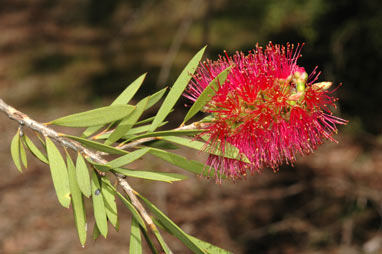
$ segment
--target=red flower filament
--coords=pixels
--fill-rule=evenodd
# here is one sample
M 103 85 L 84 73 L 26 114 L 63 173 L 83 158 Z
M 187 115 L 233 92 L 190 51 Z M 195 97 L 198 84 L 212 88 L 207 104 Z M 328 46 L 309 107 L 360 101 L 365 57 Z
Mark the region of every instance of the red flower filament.
M 327 89 L 332 84 L 328 82 L 314 83 L 317 79 L 318 75 L 315 70 L 308 76 L 304 68 L 297 65 L 297 61 L 300 56 L 301 47 L 298 45 L 295 50 L 293 45 L 282 46 L 269 43 L 265 49 L 258 46 L 246 56 L 241 51 L 232 56 L 220 56 L 216 62 L 208 60 L 200 65 L 186 91 L 185 96 L 194 102 L 211 81 L 221 72 L 231 65 L 231 69 L 224 84 L 219 84 L 216 93 L 206 105 L 204 111 L 211 114 L 212 120 L 204 126 L 205 131 L 201 133 L 201 137 L 206 137 L 208 146 L 205 150 L 210 153 L 207 164 L 224 174 L 232 178 L 240 178 L 250 172 L 258 172 L 265 167 L 269 167 L 275 170 L 283 163 L 293 163 L 296 159 L 296 155 L 310 154 L 321 144 L 326 140 L 335 141 L 332 135 L 337 132 L 336 124 L 344 124 L 348 122 L 331 114 L 330 107 L 335 107 L 336 98 L 331 97 Z M 217 150 L 220 155 L 216 155 Z

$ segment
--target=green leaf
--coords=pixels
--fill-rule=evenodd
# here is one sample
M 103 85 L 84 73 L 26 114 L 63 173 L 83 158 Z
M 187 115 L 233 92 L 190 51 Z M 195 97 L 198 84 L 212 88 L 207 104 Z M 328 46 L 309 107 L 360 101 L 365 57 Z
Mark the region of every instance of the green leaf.
M 163 96 L 167 89 L 167 87 L 164 88 L 157 92 L 152 95 L 149 96 L 149 100 L 145 108 L 145 110 L 146 110 L 150 108 L 158 102 Z
M 138 133 L 142 133 L 147 132 L 151 125 L 143 125 L 145 126 L 141 126 L 130 129 L 123 137 L 123 139 L 127 139 L 132 137 L 131 136 Z M 94 138 L 98 140 L 104 139 L 106 139 L 110 136 L 110 132 L 106 132 L 106 133 L 99 135 L 98 135 Z M 162 123 L 160 126 L 162 126 L 168 123 L 167 121 L 163 122 Z M 138 123 L 134 124 L 137 125 L 137 124 Z
M 53 182 L 57 197 L 62 206 L 68 209 L 71 201 L 68 174 L 64 159 L 59 151 L 52 141 L 47 137 L 45 137 L 46 141 L 46 145 L 49 164 Z
M 178 149 L 180 148 L 172 143 L 165 141 L 166 140 L 157 139 L 157 140 L 146 142 L 145 141 L 145 146 L 166 150 L 173 150 Z
M 150 132 L 132 137 L 133 138 L 128 139 L 128 142 L 139 139 L 149 137 L 153 137 L 172 136 L 177 136 L 190 135 L 194 135 L 199 133 L 203 131 L 201 130 L 166 130 L 168 131 L 164 131 Z
M 220 86 L 220 85 L 225 84 L 224 83 L 231 68 L 231 66 L 229 66 L 213 79 L 209 84 L 203 91 L 199 96 L 195 102 L 193 104 L 187 113 L 183 121 L 183 124 L 187 122 L 190 119 L 203 108 L 208 101 L 213 97 Z
M 111 105 L 118 105 L 125 104 L 129 103 L 136 93 L 141 86 L 145 78 L 147 73 L 144 73 L 139 77 L 132 83 L 115 99 Z
M 98 228 L 96 223 L 94 223 L 93 231 L 92 236 L 93 240 L 99 239 L 98 238 L 101 234 Z
M 137 122 L 135 125 L 138 125 L 148 123 L 153 121 L 155 117 L 155 116 L 151 117 L 148 118 Z M 150 125 L 151 127 L 151 124 Z
M 20 158 L 20 130 L 18 129 L 15 135 L 12 140 L 11 145 L 11 155 L 15 165 L 20 172 L 22 172 L 22 168 Z
M 80 143 L 89 148 L 92 148 L 98 151 L 104 152 L 110 154 L 116 154 L 121 155 L 128 154 L 129 152 L 107 145 L 99 143 L 100 142 L 92 141 L 87 139 L 69 135 L 62 135 L 76 141 L 80 142 Z
M 168 246 L 161 235 L 158 229 L 154 229 L 156 230 L 153 230 L 154 234 L 156 237 L 159 243 L 166 254 L 172 254 L 172 253 Z
M 203 151 L 206 146 L 206 143 L 195 140 L 190 139 L 188 138 L 172 136 L 168 136 L 164 137 L 161 137 L 162 140 L 164 140 L 181 145 L 192 148 L 199 151 Z
M 166 97 L 157 114 L 153 122 L 149 131 L 153 132 L 159 125 L 167 116 L 181 95 L 191 79 L 192 75 L 195 71 L 202 57 L 206 47 L 204 47 L 192 58 L 180 75 L 175 82 L 169 93 Z
M 117 231 L 119 230 L 119 225 L 117 209 L 117 205 L 115 199 L 115 193 L 114 189 L 110 187 L 111 184 L 108 178 L 102 176 L 101 181 L 101 191 L 103 195 L 106 211 L 107 218 Z
M 25 168 L 27 168 L 27 158 L 25 149 L 24 144 L 22 139 L 20 139 L 20 153 L 21 161 Z
M 29 138 L 28 136 L 24 135 L 23 138 L 27 146 L 34 156 L 44 163 L 48 164 L 48 160 L 45 154 L 40 151 L 36 146 Z
M 104 201 L 102 191 L 101 193 L 101 188 L 97 174 L 94 170 L 93 172 L 92 177 L 92 195 L 94 214 L 96 224 L 102 236 L 103 235 L 106 239 L 108 231 L 107 220 L 107 219 Z
M 125 135 L 133 126 L 136 123 L 143 113 L 149 99 L 147 96 L 144 100 L 143 98 L 138 104 L 137 102 L 136 108 L 132 114 L 125 118 L 120 122 L 116 128 L 108 138 L 104 144 L 109 145 L 115 142 Z
M 131 253 L 138 254 L 142 254 L 142 246 L 140 230 L 139 223 L 133 218 L 132 217 L 131 224 L 130 241 L 129 252 Z
M 203 241 L 188 234 L 186 235 L 193 241 L 195 245 L 199 246 L 200 248 L 204 250 L 209 254 L 233 254 L 233 253 L 218 247 L 211 244 L 207 242 Z
M 89 158 L 86 158 L 86 159 L 92 166 L 98 170 L 103 172 L 107 172 L 111 170 L 112 168 L 106 164 L 103 164 L 97 163 L 93 161 Z
M 46 146 L 45 140 L 41 137 L 39 133 L 35 133 L 41 143 L 45 148 Z
M 191 250 L 193 251 L 193 253 L 200 254 L 204 254 L 207 253 L 203 250 L 190 239 L 188 235 L 178 226 L 172 221 L 161 211 L 154 205 L 148 200 L 139 194 L 138 195 L 147 206 L 152 212 L 163 224 L 168 230 L 182 242 Z
M 126 134 L 124 137 L 130 136 L 135 134 L 140 133 L 147 132 L 149 129 L 151 125 L 143 125 L 145 126 L 141 126 L 134 128 L 130 129 Z M 168 123 L 167 121 L 163 122 L 162 123 L 159 127 L 160 127 Z
M 76 165 L 76 177 L 79 188 L 84 195 L 88 198 L 91 196 L 91 187 L 89 171 L 87 167 L 86 163 L 82 155 L 78 152 L 77 156 Z
M 158 181 L 162 181 L 166 182 L 171 183 L 175 181 L 179 181 L 187 179 L 187 177 L 183 175 L 174 173 L 159 172 L 153 171 L 149 171 L 133 170 L 122 168 L 116 168 L 112 170 L 114 171 L 124 175 L 131 177 L 141 178 L 151 180 Z
M 114 160 L 107 163 L 107 165 L 111 167 L 112 168 L 116 168 L 121 167 L 130 163 L 140 158 L 147 153 L 150 149 L 151 148 L 143 148 L 134 151 L 126 155 L 120 157 Z
M 194 242 L 195 245 L 200 246 L 198 247 L 205 251 L 209 254 L 234 254 L 230 252 L 219 247 L 213 245 L 207 242 L 201 240 L 186 233 L 185 233 L 190 239 L 190 240 Z M 162 222 L 162 221 L 155 218 L 153 218 L 153 221 L 156 225 L 165 230 L 169 233 L 172 234 L 172 233 Z
M 164 137 L 161 137 L 161 139 L 188 147 L 192 148 L 196 150 L 201 151 L 205 150 L 206 144 L 206 143 L 195 140 L 188 139 L 188 138 L 172 136 L 168 136 Z M 220 156 L 223 156 L 227 158 L 239 160 L 249 163 L 250 163 L 248 159 L 246 158 L 244 154 L 240 154 L 240 151 L 235 147 L 227 143 L 226 145 L 225 154 L 223 155 L 220 148 L 214 151 L 208 151 L 208 150 L 205 152 L 209 152 L 212 154 Z
M 132 83 L 115 99 L 111 105 L 121 105 L 128 104 L 142 84 L 144 79 L 145 79 L 146 73 L 137 78 L 133 83 Z M 89 127 L 83 132 L 82 137 L 87 137 L 91 135 L 103 127 L 103 125 L 96 125 L 98 126 L 93 126 Z
M 140 215 L 136 209 L 131 203 L 130 201 L 125 198 L 122 194 L 117 191 L 116 192 L 117 196 L 119 197 L 122 202 L 130 211 L 133 217 L 139 224 L 143 229 L 143 230 L 147 231 L 146 226 L 143 220 Z
M 80 241 L 81 245 L 84 246 L 86 241 L 87 232 L 86 217 L 86 213 L 82 194 L 80 189 L 77 183 L 76 174 L 76 169 L 73 162 L 68 153 L 67 154 L 67 163 L 69 180 L 69 184 L 71 195 L 71 200 L 72 204 L 75 223 Z
M 95 126 L 91 126 L 86 129 L 82 134 L 81 137 L 88 137 L 95 133 L 96 132 L 104 126 L 105 125 L 99 125 Z
M 52 121 L 47 124 L 53 124 L 62 126 L 73 127 L 86 127 L 100 125 L 113 122 L 121 119 L 125 117 L 134 111 L 135 107 L 130 105 L 115 105 L 111 106 L 103 107 L 88 111 L 74 114 L 67 116 L 62 117 Z
M 147 231 L 141 228 L 143 227 L 140 227 L 140 228 L 142 233 L 152 253 L 157 254 L 158 252 L 155 247 Z
M 166 161 L 174 165 L 196 174 L 201 174 L 205 176 L 211 177 L 215 176 L 215 170 L 199 162 L 192 160 L 187 159 L 183 156 L 165 151 L 163 150 L 152 148 L 149 152 L 153 155 Z M 222 178 L 226 178 L 223 175 Z

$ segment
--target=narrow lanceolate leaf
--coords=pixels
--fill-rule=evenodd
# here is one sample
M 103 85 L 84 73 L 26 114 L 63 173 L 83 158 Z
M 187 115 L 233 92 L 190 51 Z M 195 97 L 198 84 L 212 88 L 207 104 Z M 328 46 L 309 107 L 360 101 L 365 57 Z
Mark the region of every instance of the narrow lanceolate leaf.
M 155 247 L 147 231 L 142 229 L 142 226 L 141 228 L 141 232 L 143 235 L 149 248 L 150 248 L 151 252 L 157 254 L 155 253 L 159 253 L 158 252 Z
M 136 134 L 146 132 L 150 129 L 148 128 L 152 125 L 144 125 L 142 126 L 136 127 L 129 130 L 124 137 L 128 137 L 127 136 Z M 164 122 L 161 124 L 166 123 L 168 122 Z
M 195 140 L 188 138 L 172 136 L 167 136 L 165 137 L 161 137 L 162 140 L 164 140 L 178 144 L 195 149 L 196 150 L 201 151 L 206 147 L 206 143 Z
M 167 244 L 164 240 L 158 229 L 154 229 L 156 230 L 153 230 L 154 234 L 156 237 L 159 243 L 166 254 L 172 254 L 172 253 Z
M 62 126 L 75 127 L 86 127 L 100 125 L 110 123 L 121 119 L 125 117 L 134 111 L 135 107 L 130 105 L 115 105 L 111 106 L 103 107 L 88 111 L 70 115 L 59 118 L 48 123 L 49 124 L 53 124 Z
M 142 254 L 142 246 L 140 230 L 138 222 L 132 217 L 131 222 L 130 242 L 129 251 L 131 253 L 138 254 Z
M 167 89 L 167 87 L 164 88 L 157 92 L 152 95 L 149 96 L 149 100 L 145 108 L 145 110 L 146 110 L 150 108 L 158 102 L 163 96 Z
M 226 69 L 222 71 L 219 75 L 214 78 L 204 90 L 193 104 L 187 113 L 183 121 L 183 124 L 187 122 L 190 119 L 203 108 L 208 101 L 214 96 L 220 85 L 224 83 L 231 68 L 232 67 L 227 67 Z
M 41 143 L 44 147 L 46 146 L 45 141 L 40 135 L 39 133 L 35 132 L 36 135 Z
M 89 171 L 87 167 L 86 163 L 84 159 L 80 153 L 77 154 L 76 167 L 76 177 L 78 185 L 79 188 L 84 195 L 88 198 L 90 197 L 91 193 L 91 185 L 90 180 Z
M 203 142 L 182 137 L 171 136 L 167 136 L 165 137 L 161 137 L 161 140 L 163 140 L 188 147 L 192 148 L 199 151 L 206 150 L 206 144 Z M 221 156 L 228 158 L 239 160 L 249 163 L 249 161 L 245 156 L 244 154 L 240 154 L 239 150 L 235 147 L 226 145 L 227 146 L 225 150 L 226 150 L 225 154 L 222 154 L 221 149 L 216 149 L 216 151 L 209 152 L 216 155 Z
M 128 139 L 128 141 L 132 141 L 138 139 L 149 137 L 153 137 L 172 136 L 176 136 L 193 135 L 202 132 L 201 130 L 167 130 L 169 131 L 164 131 L 150 132 L 132 137 L 133 138 Z
M 103 125 L 97 125 L 95 126 L 91 126 L 86 129 L 82 134 L 81 137 L 88 137 L 90 136 L 99 130 L 103 127 L 105 126 Z
M 114 101 L 111 105 L 115 105 L 126 104 L 130 102 L 130 101 L 136 93 L 142 84 L 146 76 L 146 72 L 139 77 L 124 90 Z
M 120 154 L 118 155 L 128 154 L 129 152 L 107 145 L 102 144 L 98 142 L 89 140 L 84 138 L 81 138 L 76 136 L 66 135 L 62 135 L 64 136 L 79 142 L 85 146 L 89 148 L 95 149 L 95 150 L 103 152 L 110 154 Z
M 107 236 L 108 230 L 106 213 L 104 201 L 99 180 L 96 172 L 94 171 L 93 170 L 92 179 L 92 195 L 94 214 L 95 220 L 99 231 L 104 237 L 105 239 Z
M 143 74 L 126 88 L 113 102 L 111 105 L 121 105 L 128 104 L 142 84 L 146 74 Z M 97 125 L 95 126 L 89 127 L 84 131 L 82 135 L 83 137 L 87 137 L 91 135 L 96 132 L 104 126 L 105 125 Z
M 186 233 L 185 233 L 191 241 L 193 241 L 195 245 L 200 246 L 198 247 L 206 252 L 206 253 L 211 254 L 234 254 L 230 252 L 219 247 L 213 245 L 207 242 L 201 240 Z M 172 234 L 172 232 L 161 222 L 163 221 L 153 218 L 154 223 L 161 228 L 167 231 L 168 233 Z
M 143 125 L 145 126 L 141 126 L 130 129 L 124 136 L 123 138 L 126 139 L 130 139 L 132 136 L 133 135 L 140 133 L 143 133 L 148 131 L 151 125 Z M 160 127 L 165 125 L 169 122 L 168 121 L 164 121 L 158 126 Z
M 170 163 L 186 170 L 193 173 L 197 174 L 201 174 L 205 176 L 213 177 L 215 174 L 215 170 L 199 162 L 192 160 L 187 159 L 183 156 L 165 151 L 163 150 L 152 148 L 149 152 L 153 155 L 166 161 Z M 224 178 L 224 175 L 220 177 Z
M 130 201 L 125 198 L 122 194 L 117 191 L 116 192 L 117 196 L 118 196 L 124 205 L 128 208 L 131 213 L 133 218 L 137 221 L 144 231 L 148 231 L 147 230 L 146 226 L 143 220 L 138 212 L 135 208 L 131 203 Z
M 195 253 L 200 254 L 205 254 L 206 252 L 196 244 L 189 237 L 184 231 L 171 220 L 169 218 L 147 199 L 140 195 L 139 196 L 151 211 L 161 222 L 169 231 L 181 241 L 191 250 Z
M 70 192 L 68 174 L 64 159 L 59 151 L 52 141 L 46 136 L 46 145 L 49 164 L 52 177 L 54 186 L 58 199 L 62 206 L 69 208 L 70 202 Z
M 27 168 L 27 158 L 25 149 L 23 141 L 23 139 L 20 139 L 20 153 L 21 161 L 25 168 Z
M 173 150 L 178 149 L 180 148 L 172 143 L 162 140 L 159 139 L 154 141 L 148 142 L 144 145 L 154 148 L 168 150 Z
M 131 128 L 122 138 L 122 139 L 126 139 L 131 138 L 132 135 L 139 133 L 147 132 L 150 127 L 150 125 L 143 125 L 145 126 L 134 127 L 136 128 Z M 106 139 L 110 136 L 110 132 L 106 132 L 106 133 L 101 134 L 94 137 L 92 137 L 96 140 L 99 140 Z M 162 123 L 160 126 L 162 126 L 168 123 L 167 121 L 163 122 Z M 137 124 L 138 123 L 134 124 L 137 125 Z
M 116 128 L 108 138 L 104 144 L 109 145 L 115 142 L 125 135 L 133 126 L 136 123 L 143 113 L 149 99 L 147 96 L 146 98 L 137 103 L 136 108 L 132 114 L 125 118 L 120 122 Z
M 15 165 L 20 172 L 22 172 L 22 168 L 20 158 L 20 134 L 19 130 L 18 130 L 12 140 L 11 145 L 11 155 Z
M 117 214 L 117 205 L 115 199 L 115 190 L 109 186 L 111 186 L 111 184 L 108 178 L 102 176 L 101 181 L 101 191 L 104 198 L 105 207 L 106 211 L 107 218 L 117 231 L 119 230 L 119 223 Z
M 80 241 L 81 245 L 84 246 L 86 241 L 87 232 L 86 217 L 86 213 L 83 200 L 83 196 L 77 183 L 76 174 L 76 169 L 73 162 L 68 153 L 67 154 L 67 165 L 68 169 L 69 183 L 71 195 L 71 199 L 75 221 L 75 223 Z
M 98 228 L 96 223 L 94 223 L 94 225 L 92 235 L 93 240 L 99 239 L 98 238 L 101 234 Z
M 228 142 L 225 142 L 224 155 L 221 150 L 220 148 L 219 150 L 220 144 L 220 140 L 217 146 L 216 144 L 214 150 L 208 150 L 209 153 L 234 159 L 242 161 L 248 163 L 250 163 L 249 159 L 247 158 L 245 154 L 241 153 L 240 152 L 238 148 L 232 145 Z M 200 137 L 204 140 L 207 142 L 210 138 L 209 135 L 204 135 Z
M 106 164 L 112 168 L 116 168 L 121 167 L 130 163 L 140 158 L 147 153 L 150 149 L 151 148 L 141 148 L 143 149 L 139 149 L 128 154 L 120 157 L 112 161 L 108 162 L 108 164 Z
M 202 57 L 206 47 L 204 47 L 192 58 L 180 75 L 175 82 L 169 93 L 166 97 L 157 114 L 150 128 L 150 132 L 154 131 L 159 125 L 167 116 L 181 95 L 191 79 L 192 75 L 195 71 Z
M 153 171 L 132 170 L 123 168 L 116 168 L 112 170 L 114 171 L 127 176 L 132 177 L 147 179 L 149 180 L 160 181 L 171 183 L 175 181 L 179 181 L 187 179 L 187 177 L 183 175 L 174 173 L 159 172 Z
M 105 164 L 100 164 L 93 161 L 89 158 L 86 158 L 89 163 L 93 165 L 92 166 L 98 170 L 103 172 L 107 172 L 111 170 L 112 168 Z
M 25 143 L 34 156 L 44 163 L 48 164 L 48 160 L 45 154 L 40 151 L 36 146 L 29 138 L 28 136 L 24 135 L 23 138 L 25 142 Z
M 136 125 L 138 125 L 148 123 L 153 121 L 155 117 L 155 116 L 151 117 L 148 118 L 137 122 Z M 151 127 L 151 124 L 150 125 Z
M 233 253 L 226 250 L 222 249 L 207 242 L 201 240 L 190 235 L 187 236 L 200 248 L 204 250 L 209 254 L 233 254 Z

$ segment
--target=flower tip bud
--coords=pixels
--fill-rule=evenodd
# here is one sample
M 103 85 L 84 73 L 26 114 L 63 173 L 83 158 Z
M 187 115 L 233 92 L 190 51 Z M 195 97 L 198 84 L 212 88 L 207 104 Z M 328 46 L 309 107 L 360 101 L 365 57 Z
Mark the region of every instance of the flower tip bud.
M 297 101 L 305 94 L 302 92 L 298 92 L 288 97 L 288 101 Z
M 326 90 L 330 88 L 331 87 L 333 83 L 331 82 L 318 82 L 320 83 L 316 83 L 312 85 L 314 87 L 312 88 Z
M 302 73 L 301 78 L 305 83 L 308 79 L 308 75 L 307 72 L 303 72 L 305 73 Z
M 306 82 L 308 78 L 308 75 L 306 71 L 302 68 L 301 69 L 293 73 L 293 75 L 294 79 L 299 80 Z

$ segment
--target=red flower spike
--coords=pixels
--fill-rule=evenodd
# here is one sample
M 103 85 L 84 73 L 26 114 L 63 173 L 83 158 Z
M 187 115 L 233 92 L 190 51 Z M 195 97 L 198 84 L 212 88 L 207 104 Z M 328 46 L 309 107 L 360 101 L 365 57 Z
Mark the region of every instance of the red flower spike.
M 348 122 L 331 114 L 330 107 L 335 107 L 336 98 L 331 97 L 327 89 L 331 86 L 330 82 L 314 83 L 320 73 L 316 74 L 316 69 L 308 76 L 304 68 L 297 65 L 297 61 L 300 55 L 302 45 L 297 45 L 296 49 L 291 45 L 282 46 L 269 43 L 264 49 L 258 46 L 246 56 L 240 51 L 230 57 L 226 53 L 216 61 L 207 60 L 199 66 L 184 95 L 194 102 L 211 81 L 223 70 L 231 65 L 231 70 L 224 84 L 221 84 L 215 94 L 204 108 L 205 112 L 210 113 L 213 120 L 204 127 L 205 131 L 199 135 L 208 137 L 206 151 L 212 153 L 218 150 L 229 157 L 210 155 L 206 164 L 234 179 L 246 176 L 248 170 L 250 173 L 259 172 L 265 167 L 269 167 L 275 170 L 283 163 L 292 164 L 296 159 L 296 155 L 310 154 L 327 139 L 336 142 L 332 135 L 338 131 L 336 125 Z M 235 153 L 232 148 L 236 149 Z M 231 158 L 236 155 L 235 159 Z

